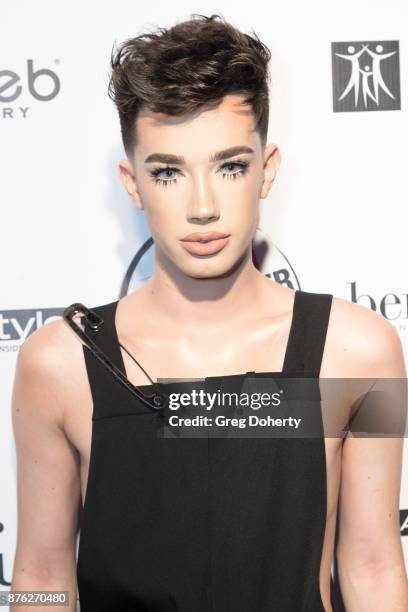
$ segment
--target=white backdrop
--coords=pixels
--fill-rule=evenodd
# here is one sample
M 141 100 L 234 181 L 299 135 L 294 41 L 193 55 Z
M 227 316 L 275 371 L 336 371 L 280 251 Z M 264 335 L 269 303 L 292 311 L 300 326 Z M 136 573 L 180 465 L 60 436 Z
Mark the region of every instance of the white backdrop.
M 169 26 L 195 12 L 209 14 L 217 12 L 248 33 L 253 29 L 272 51 L 269 142 L 277 142 L 282 152 L 282 165 L 268 200 L 261 200 L 261 228 L 273 244 L 273 256 L 262 265 L 266 273 L 283 270 L 292 286 L 310 291 L 327 292 L 378 310 L 398 329 L 408 357 L 408 310 L 405 248 L 407 213 L 406 149 L 407 119 L 407 4 L 402 0 L 343 0 L 342 4 L 320 0 L 239 4 L 234 0 L 214 3 L 157 2 L 141 5 L 132 0 L 100 1 L 16 0 L 0 4 L 0 145 L 1 199 L 0 370 L 1 374 L 0 453 L 0 590 L 10 583 L 16 538 L 15 458 L 10 409 L 10 399 L 16 356 L 22 339 L 73 301 L 96 305 L 118 299 L 123 279 L 134 255 L 150 235 L 143 213 L 134 207 L 118 178 L 117 165 L 124 156 L 116 110 L 107 95 L 110 51 L 113 43 L 158 26 Z M 380 63 L 381 75 L 391 95 L 380 87 L 378 107 L 371 98 L 365 107 L 362 92 L 364 73 L 374 68 L 370 54 L 360 57 L 358 107 L 354 106 L 354 87 L 335 108 L 333 98 L 344 91 L 351 74 L 351 62 L 331 53 L 351 54 L 364 44 L 378 55 L 382 50 L 395 53 Z M 403 482 L 401 492 L 401 532 L 405 555 L 408 560 L 408 453 L 405 441 Z M 132 279 L 132 289 L 148 277 L 152 258 L 151 251 Z M 366 80 L 372 95 L 374 74 Z M 33 75 L 44 68 L 53 73 Z

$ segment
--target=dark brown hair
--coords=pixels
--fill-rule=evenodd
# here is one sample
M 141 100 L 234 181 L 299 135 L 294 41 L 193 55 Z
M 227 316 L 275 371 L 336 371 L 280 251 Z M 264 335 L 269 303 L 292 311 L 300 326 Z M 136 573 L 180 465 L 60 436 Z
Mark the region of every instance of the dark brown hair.
M 268 63 L 271 57 L 270 52 L 253 31 L 253 36 L 243 33 L 224 20 L 222 16 L 215 14 L 208 16 L 193 13 L 190 20 L 179 23 L 168 29 L 163 28 L 125 40 L 117 49 L 112 49 L 110 64 L 111 70 L 108 93 L 118 110 L 124 147 L 128 157 L 132 155 L 136 140 L 135 120 L 142 107 L 174 116 L 195 111 L 204 106 L 217 105 L 226 94 L 236 93 L 245 95 L 245 102 L 251 106 L 263 147 L 266 143 L 269 117 L 269 80 Z

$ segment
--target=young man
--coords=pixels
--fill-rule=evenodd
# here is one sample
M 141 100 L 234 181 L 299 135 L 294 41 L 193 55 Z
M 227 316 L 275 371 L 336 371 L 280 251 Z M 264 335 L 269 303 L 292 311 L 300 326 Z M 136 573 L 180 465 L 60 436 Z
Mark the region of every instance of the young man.
M 330 587 L 336 520 L 340 516 L 337 558 L 343 599 L 348 612 L 376 609 L 402 612 L 408 604 L 408 590 L 400 539 L 398 511 L 402 447 L 402 439 L 329 438 L 317 441 L 240 439 L 161 439 L 154 436 L 157 415 L 143 407 L 98 362 L 62 320 L 45 326 L 27 339 L 19 353 L 13 397 L 13 418 L 18 458 L 18 538 L 12 589 L 69 590 L 72 611 L 78 582 L 82 612 L 112 610 L 286 612 L 332 610 Z M 281 162 L 277 144 L 267 144 L 269 51 L 257 38 L 242 33 L 216 16 L 195 16 L 189 21 L 126 41 L 113 55 L 110 92 L 117 106 L 127 158 L 120 162 L 119 175 L 136 207 L 145 211 L 155 246 L 155 273 L 144 286 L 120 300 L 95 308 L 105 322 L 96 338 L 107 355 L 140 391 L 151 392 L 153 378 L 230 380 L 244 373 L 308 373 L 321 378 L 402 378 L 406 376 L 401 343 L 395 329 L 377 313 L 330 295 L 296 292 L 268 279 L 252 265 L 251 242 L 259 220 L 259 200 L 267 198 Z M 84 507 L 77 569 L 76 548 L 81 498 Z M 352 410 L 352 398 L 339 417 L 345 427 Z

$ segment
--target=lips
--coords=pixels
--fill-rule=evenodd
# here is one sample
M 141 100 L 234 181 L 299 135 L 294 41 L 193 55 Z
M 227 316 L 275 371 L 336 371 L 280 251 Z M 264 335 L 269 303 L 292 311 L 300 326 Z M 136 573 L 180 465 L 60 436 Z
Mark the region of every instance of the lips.
M 180 240 L 187 242 L 198 242 L 203 241 L 207 242 L 213 240 L 215 240 L 228 237 L 228 235 L 223 233 L 212 231 L 213 232 L 202 233 L 196 232 L 189 234 Z
M 217 253 L 225 247 L 229 240 L 229 235 L 218 232 L 211 232 L 203 233 L 195 232 L 184 237 L 181 241 L 182 247 L 191 254 L 200 255 L 211 255 Z

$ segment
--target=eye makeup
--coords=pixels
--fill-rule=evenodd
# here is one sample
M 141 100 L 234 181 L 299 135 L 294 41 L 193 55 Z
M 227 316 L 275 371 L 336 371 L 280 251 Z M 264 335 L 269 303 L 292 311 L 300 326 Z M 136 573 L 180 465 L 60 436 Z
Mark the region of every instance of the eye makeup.
M 222 177 L 235 180 L 243 176 L 248 172 L 250 163 L 249 161 L 238 159 L 240 160 L 231 161 L 223 163 L 217 171 L 217 173 L 221 173 Z M 160 167 L 157 167 L 149 171 L 150 176 L 154 183 L 166 187 L 169 183 L 174 183 L 178 180 L 173 176 L 177 174 L 182 175 L 181 171 L 178 168 L 168 165 Z M 231 167 L 235 168 L 235 171 L 230 172 L 225 169 L 231 169 Z M 161 178 L 166 176 L 169 178 Z

